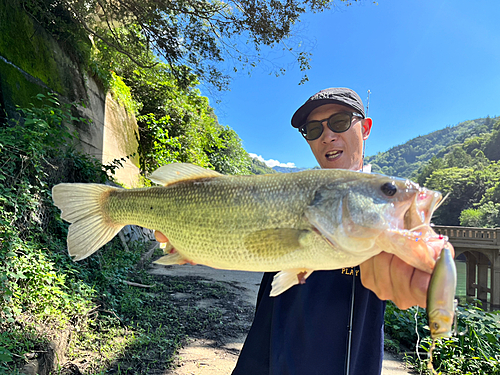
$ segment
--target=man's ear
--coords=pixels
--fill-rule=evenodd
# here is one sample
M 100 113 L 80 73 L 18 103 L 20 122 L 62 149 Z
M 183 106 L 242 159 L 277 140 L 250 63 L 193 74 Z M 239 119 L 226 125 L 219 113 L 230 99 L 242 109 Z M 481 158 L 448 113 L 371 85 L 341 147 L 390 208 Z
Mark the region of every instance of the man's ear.
M 367 118 L 363 120 L 362 124 L 362 128 L 363 140 L 366 140 L 369 136 L 371 131 L 372 125 L 372 120 L 371 118 Z

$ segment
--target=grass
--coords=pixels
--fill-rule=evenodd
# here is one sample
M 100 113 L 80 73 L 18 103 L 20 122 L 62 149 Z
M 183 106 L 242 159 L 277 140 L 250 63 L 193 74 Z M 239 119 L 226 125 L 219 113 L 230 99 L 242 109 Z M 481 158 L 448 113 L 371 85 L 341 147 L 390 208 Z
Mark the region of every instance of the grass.
M 436 348 L 433 354 L 432 363 L 437 372 L 445 374 L 486 375 L 500 375 L 500 311 L 487 312 L 474 305 L 459 306 L 457 311 L 458 329 L 461 333 L 450 338 L 439 339 L 436 344 Z M 431 374 L 427 367 L 429 361 L 428 354 L 431 342 L 427 325 L 427 317 L 424 309 L 418 309 L 414 307 L 404 311 L 398 309 L 393 303 L 388 302 L 385 317 L 385 329 L 391 339 L 385 341 L 396 351 L 405 353 L 408 363 L 422 374 Z M 420 340 L 417 348 L 417 339 L 416 329 L 419 333 Z
M 80 311 L 61 314 L 61 310 L 44 308 L 42 312 L 35 313 L 27 307 L 23 309 L 23 315 L 16 317 L 14 323 L 3 327 L 0 337 L 0 347 L 9 352 L 5 358 L 11 359 L 2 365 L 3 373 L 16 373 L 28 359 L 42 351 L 63 332 L 69 332 L 65 361 L 77 366 L 83 374 L 163 374 L 175 360 L 177 350 L 190 338 L 208 338 L 219 342 L 229 335 L 243 334 L 242 323 L 251 320 L 252 313 L 251 308 L 227 301 L 237 301 L 238 296 L 225 284 L 213 282 L 207 283 L 196 278 L 152 276 L 142 269 L 134 269 L 133 264 L 143 251 L 143 245 L 136 245 L 132 255 L 124 253 L 117 241 L 81 267 L 78 273 L 87 286 L 93 283 L 91 297 Z M 125 280 L 154 286 L 148 289 L 126 285 Z M 65 363 L 61 363 L 55 374 L 62 373 Z M 115 274 L 114 278 L 106 275 Z

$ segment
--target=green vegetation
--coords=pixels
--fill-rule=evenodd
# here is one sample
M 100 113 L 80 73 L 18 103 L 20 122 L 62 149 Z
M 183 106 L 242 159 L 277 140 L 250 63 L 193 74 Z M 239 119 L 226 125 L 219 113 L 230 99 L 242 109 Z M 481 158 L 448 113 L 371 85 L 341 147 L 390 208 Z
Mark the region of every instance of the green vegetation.
M 154 369 L 163 373 L 172 362 L 175 351 L 181 346 L 188 335 L 205 330 L 212 335 L 219 336 L 243 315 L 250 313 L 243 307 L 236 307 L 222 319 L 219 304 L 203 309 L 196 308 L 196 300 L 208 297 L 216 300 L 235 299 L 222 284 L 203 284 L 199 281 L 173 278 L 156 278 L 144 272 L 142 256 L 146 251 L 143 244 L 138 243 L 131 246 L 131 251 L 125 251 L 119 240 L 114 240 L 95 256 L 78 263 L 71 262 L 66 249 L 67 224 L 60 219 L 59 212 L 52 204 L 51 187 L 58 182 L 107 182 L 115 167 L 100 165 L 96 160 L 76 152 L 73 146 L 76 139 L 66 129 L 62 122 L 76 122 L 85 120 L 71 116 L 70 106 L 62 106 L 54 95 L 39 95 L 35 100 L 37 106 L 19 110 L 21 121 L 10 120 L 6 126 L 0 128 L 0 256 L 0 374 L 16 374 L 28 359 L 46 351 L 50 341 L 62 337 L 68 346 L 64 350 L 68 360 L 79 363 L 83 359 L 81 370 L 88 374 L 112 372 L 120 374 L 149 374 Z M 191 297 L 184 306 L 176 303 L 173 296 L 178 292 L 189 293 Z M 152 286 L 146 289 L 130 286 L 130 282 Z
M 487 227 L 495 227 L 500 226 L 499 210 L 500 198 L 499 190 L 500 168 L 498 157 L 498 142 L 500 134 L 500 119 L 494 122 L 486 120 L 486 124 L 493 123 L 491 131 L 465 139 L 463 143 L 450 146 L 447 153 L 440 159 L 435 158 L 427 166 L 422 169 L 422 174 L 416 178 L 427 187 L 450 195 L 435 215 L 434 222 L 438 224 Z
M 258 175 L 263 174 L 277 173 L 276 171 L 269 167 L 263 162 L 255 158 L 251 158 L 251 166 L 250 164 L 251 173 L 254 174 Z
M 216 86 L 222 86 L 225 79 L 222 72 L 206 67 L 204 76 L 197 69 L 210 60 L 213 36 L 207 31 L 204 22 L 201 28 L 189 29 L 188 25 L 197 24 L 197 17 L 217 18 L 213 11 L 223 17 L 243 17 L 237 12 L 230 13 L 224 4 L 216 5 L 202 2 L 187 2 L 175 5 L 169 16 L 158 14 L 154 17 L 155 7 L 171 7 L 173 4 L 149 4 L 146 10 L 143 3 L 135 5 L 145 13 L 123 15 L 128 12 L 118 4 L 116 9 L 108 9 L 105 3 L 99 11 L 87 3 L 58 1 L 24 0 L 10 4 L 1 4 L 0 12 L 14 22 L 0 25 L 14 30 L 16 22 L 27 30 L 19 35 L 39 35 L 33 29 L 34 25 L 39 28 L 41 34 L 50 33 L 81 70 L 88 72 L 100 80 L 105 91 L 110 91 L 115 99 L 137 118 L 139 127 L 138 139 L 139 143 L 138 158 L 142 174 L 147 175 L 163 164 L 174 162 L 189 162 L 227 174 L 250 174 L 251 159 L 243 148 L 240 138 L 230 127 L 219 124 L 207 98 L 202 96 L 198 88 L 199 82 L 209 76 L 213 78 Z M 0 48 L 22 68 L 25 62 L 27 71 L 62 93 L 78 80 L 65 78 L 64 72 L 56 72 L 57 65 L 52 56 L 45 58 L 41 51 L 37 54 L 43 57 L 40 61 L 22 57 L 37 48 L 45 48 L 55 41 L 39 43 L 41 47 L 29 45 L 24 41 L 6 40 Z M 0 61 L 0 68 L 5 70 L 1 77 L 8 80 L 5 92 L 9 102 L 27 104 L 29 98 L 41 90 L 37 84 L 30 86 L 26 79 L 19 79 L 20 72 Z M 177 33 L 184 36 L 185 43 L 191 43 L 189 51 L 183 47 L 177 51 L 169 50 L 167 46 L 152 43 L 150 31 L 156 27 L 169 32 L 157 34 L 160 39 Z M 268 45 L 276 42 L 273 38 L 283 38 L 287 32 L 277 23 L 249 31 L 250 35 L 262 35 L 261 39 L 254 42 Z M 306 9 L 295 9 L 290 3 L 287 7 L 263 1 L 260 6 L 273 10 L 265 16 L 270 18 L 288 14 L 297 17 Z M 120 22 L 103 23 L 97 20 L 105 15 L 119 18 Z M 47 77 L 58 77 L 70 83 L 62 87 L 60 83 L 50 81 Z M 260 19 L 249 18 L 240 22 L 252 24 L 264 22 Z M 15 81 L 27 83 L 18 89 L 7 92 L 9 87 L 16 87 Z M 327 4 L 322 2 L 312 6 L 317 10 L 323 9 Z M 20 57 L 12 46 L 21 45 Z M 187 24 L 178 22 L 189 13 Z M 255 6 L 244 1 L 243 5 L 249 9 Z M 176 21 L 169 17 L 175 14 L 179 17 Z M 290 19 L 283 19 L 279 22 L 286 24 Z M 7 112 L 12 115 L 12 108 L 7 108 Z M 232 30 L 235 34 L 247 32 Z M 57 54 L 58 59 L 63 58 L 62 54 Z M 5 29 L 5 35 L 12 34 Z M 82 88 L 75 86 L 75 92 Z
M 62 125 L 63 121 L 82 121 L 71 116 L 69 109 L 61 106 L 54 96 L 46 97 L 40 94 L 37 99 L 44 102 L 40 107 L 20 110 L 24 122 L 10 122 L 7 127 L 0 129 L 0 162 L 2 166 L 0 173 L 0 245 L 1 311 L 0 351 L 4 360 L 1 369 L 7 371 L 10 362 L 37 347 L 46 343 L 48 339 L 35 323 L 43 318 L 50 329 L 60 329 L 71 319 L 67 312 L 74 312 L 76 316 L 85 312 L 89 306 L 85 299 L 92 294 L 91 288 L 74 279 L 77 270 L 61 252 L 64 247 L 63 235 L 67 232 L 60 220 L 56 220 L 55 210 L 50 201 L 50 179 L 67 161 L 72 163 L 70 174 L 63 179 L 84 180 L 88 178 L 104 181 L 106 174 L 90 159 L 75 153 L 71 146 L 72 137 Z M 65 151 L 65 155 L 61 157 L 61 146 Z M 66 272 L 57 271 L 61 266 Z
M 448 153 L 453 145 L 461 144 L 470 139 L 492 131 L 494 123 L 499 119 L 487 117 L 486 118 L 463 122 L 455 126 L 442 129 L 410 140 L 402 145 L 396 146 L 385 152 L 380 152 L 376 155 L 366 157 L 364 162 L 372 164 L 372 168 L 373 172 L 405 178 L 414 178 L 418 173 L 419 168 L 423 168 L 433 157 L 441 158 Z
M 433 217 L 434 224 L 488 227 L 500 227 L 500 160 L 500 118 L 486 118 L 462 123 L 454 127 L 441 130 L 409 141 L 405 144 L 368 158 L 367 162 L 372 163 L 374 171 L 413 179 L 422 185 L 449 195 Z
M 0 373 L 16 374 L 29 356 L 46 349 L 49 342 L 64 332 L 70 332 L 66 354 L 70 360 L 86 359 L 85 373 L 149 374 L 155 369 L 164 373 L 187 336 L 210 328 L 216 337 L 245 311 L 224 312 L 218 307 L 198 309 L 196 301 L 206 295 L 216 300 L 233 298 L 224 286 L 202 284 L 196 280 L 156 278 L 144 272 L 142 256 L 146 251 L 143 244 L 133 244 L 131 252 L 125 252 L 117 239 L 94 256 L 77 264 L 70 260 L 65 249 L 67 227 L 51 203 L 51 187 L 58 182 L 104 182 L 110 180 L 115 166 L 102 166 L 91 158 L 75 151 L 73 137 L 62 123 L 85 121 L 71 116 L 70 108 L 60 104 L 56 96 L 39 94 L 33 106 L 19 110 L 19 122 L 11 120 L 0 129 L 0 333 Z M 197 88 L 199 82 L 210 83 L 219 89 L 226 87 L 229 77 L 217 64 L 228 58 L 235 39 L 248 37 L 256 55 L 238 49 L 229 64 L 236 71 L 260 61 L 260 46 L 274 46 L 291 35 L 291 26 L 307 8 L 318 12 L 328 7 L 328 2 L 291 1 L 283 8 L 281 2 L 240 1 L 232 14 L 223 2 L 201 1 L 136 3 L 138 12 L 130 13 L 119 4 L 116 9 L 103 8 L 100 14 L 83 2 L 22 0 L 25 9 L 62 44 L 75 61 L 102 81 L 103 86 L 138 119 L 141 168 L 144 175 L 168 162 L 190 162 L 228 174 L 273 173 L 266 165 L 248 156 L 238 136 L 231 128 L 219 124 L 213 110 Z M 386 174 L 413 178 L 428 187 L 451 194 L 435 217 L 434 223 L 500 227 L 500 120 L 488 117 L 463 123 L 418 138 L 367 159 L 376 171 Z M 469 307 L 460 308 L 459 325 L 467 334 L 439 342 L 432 361 L 438 371 L 451 374 L 499 374 L 500 315 Z M 0 49 L 22 61 L 39 43 L 31 22 L 3 1 L 0 19 L 12 21 L 20 32 L 13 35 L 11 23 L 0 23 L 0 34 L 10 36 L 0 40 Z M 414 314 L 418 315 L 420 337 L 427 336 L 425 311 L 400 311 L 389 303 L 386 314 L 386 330 L 391 336 L 388 346 L 415 351 Z M 30 72 L 54 88 L 62 88 L 51 54 L 44 50 L 37 54 L 41 59 Z M 2 80 L 17 81 L 21 73 L 0 61 Z M 30 85 L 9 95 L 24 104 L 34 93 Z M 190 293 L 191 299 L 182 307 L 174 300 L 177 293 Z M 33 35 L 33 45 L 29 48 L 15 39 L 22 34 Z M 301 50 L 296 57 L 302 68 L 308 67 L 308 54 Z M 426 353 L 430 346 L 429 338 L 424 338 L 418 351 Z M 107 16 L 124 21 L 105 24 L 97 20 Z M 413 365 L 424 370 L 426 361 L 411 358 Z M 151 286 L 145 290 L 131 286 L 130 282 Z M 153 54 L 153 49 L 163 54 L 163 61 Z M 96 32 L 91 44 L 88 32 Z
M 475 306 L 469 305 L 463 307 L 459 307 L 457 312 L 458 320 L 458 330 L 460 334 L 451 338 L 438 340 L 432 358 L 432 364 L 436 371 L 443 374 L 488 375 L 500 374 L 500 311 L 492 312 L 486 312 Z M 389 302 L 387 306 L 385 317 L 385 330 L 390 336 L 389 342 L 391 348 L 406 352 L 408 361 L 418 370 L 425 374 L 432 374 L 427 368 L 428 360 L 428 353 L 431 346 L 425 310 L 414 308 L 402 311 Z M 418 338 L 420 340 L 418 348 L 419 355 L 415 355 Z
M 170 66 L 161 62 L 151 52 L 147 57 L 143 56 L 143 61 L 148 63 L 149 68 L 141 68 L 121 54 L 110 48 L 102 40 L 95 43 L 94 58 L 95 66 L 106 67 L 113 73 L 107 77 L 101 68 L 100 75 L 107 79 L 106 83 L 121 101 L 137 115 L 140 167 L 144 175 L 152 172 L 162 165 L 174 162 L 189 162 L 227 174 L 250 174 L 250 158 L 244 149 L 238 136 L 231 128 L 219 124 L 213 110 L 209 105 L 207 97 L 202 96 L 197 88 L 198 82 L 197 78 L 187 67 L 183 68 L 184 75 L 181 81 L 174 75 Z
M 187 66 L 202 81 L 218 89 L 227 88 L 230 73 L 268 62 L 266 55 L 269 49 L 276 48 L 289 52 L 302 71 L 309 69 L 310 55 L 300 40 L 294 40 L 294 26 L 306 11 L 319 12 L 330 8 L 334 3 L 328 0 L 305 1 L 291 0 L 286 2 L 262 0 L 238 0 L 230 2 L 203 0 L 171 1 L 133 0 L 115 3 L 59 0 L 22 0 L 23 7 L 45 28 L 67 43 L 77 45 L 82 56 L 87 55 L 88 35 L 92 35 L 93 42 L 100 41 L 141 67 L 151 67 L 148 55 L 153 50 L 171 69 L 173 74 L 182 80 Z M 270 72 L 279 75 L 285 72 L 285 67 L 268 64 Z M 339 2 L 348 5 L 354 1 L 340 0 Z
M 440 191 L 445 195 L 450 194 L 434 215 L 433 222 L 437 224 L 488 227 L 500 227 L 500 152 L 500 118 L 488 118 L 470 121 L 423 136 L 368 159 L 378 171 L 402 177 L 410 177 L 428 188 Z M 439 374 L 500 374 L 500 312 L 485 312 L 475 306 L 465 306 L 458 309 L 458 326 L 465 334 L 439 341 L 433 355 L 433 366 Z M 425 310 L 413 308 L 406 311 L 399 310 L 392 303 L 388 303 L 385 316 L 385 331 L 391 336 L 386 341 L 387 347 L 396 350 L 415 353 L 417 342 L 416 329 L 422 340 L 418 348 L 421 360 L 413 354 L 408 355 L 409 362 L 418 370 L 429 374 L 427 354 L 431 345 Z M 416 314 L 418 323 L 414 323 Z

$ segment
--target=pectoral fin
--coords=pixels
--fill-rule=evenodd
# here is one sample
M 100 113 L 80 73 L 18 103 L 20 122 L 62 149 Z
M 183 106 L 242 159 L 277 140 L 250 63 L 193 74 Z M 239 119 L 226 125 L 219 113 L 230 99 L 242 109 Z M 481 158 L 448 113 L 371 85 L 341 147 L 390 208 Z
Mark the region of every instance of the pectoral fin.
M 304 284 L 306 279 L 311 275 L 314 270 L 313 269 L 302 269 L 298 269 L 284 270 L 275 275 L 272 284 L 272 289 L 269 296 L 273 297 L 277 296 L 290 288 L 295 285 L 300 284 Z
M 280 258 L 285 255 L 298 250 L 301 248 L 301 238 L 310 232 L 309 231 L 290 228 L 276 228 L 257 231 L 250 234 L 245 237 L 244 242 L 246 249 L 252 254 L 267 260 L 275 260 Z

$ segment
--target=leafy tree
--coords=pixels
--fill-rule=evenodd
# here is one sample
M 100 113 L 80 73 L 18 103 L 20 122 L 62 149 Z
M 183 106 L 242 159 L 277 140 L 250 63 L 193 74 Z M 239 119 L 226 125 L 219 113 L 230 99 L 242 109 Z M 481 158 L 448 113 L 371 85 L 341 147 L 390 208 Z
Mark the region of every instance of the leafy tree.
M 252 173 L 257 175 L 262 174 L 278 173 L 276 171 L 269 167 L 263 162 L 255 158 L 251 158 L 251 162 L 250 169 Z
M 484 223 L 482 212 L 476 209 L 466 209 L 461 212 L 460 217 L 460 224 L 461 226 L 472 227 L 481 227 L 485 224 Z
M 175 162 L 189 162 L 227 174 L 248 174 L 250 162 L 248 155 L 242 146 L 238 135 L 229 127 L 220 125 L 206 97 L 202 96 L 197 88 L 198 82 L 197 76 L 186 66 L 182 67 L 183 79 L 181 80 L 173 74 L 169 65 L 161 62 L 152 53 L 148 54 L 146 61 L 150 68 L 140 68 L 125 56 L 110 48 L 101 40 L 95 43 L 94 57 L 99 65 L 119 75 L 130 89 L 132 97 L 136 101 L 137 117 L 139 128 L 139 153 L 142 173 L 146 174 L 165 164 Z
M 424 186 L 428 177 L 436 170 L 441 169 L 445 166 L 445 163 L 443 159 L 434 156 L 429 162 L 419 169 L 419 173 L 417 179 L 416 177 L 416 182 L 420 184 L 422 186 Z
M 495 203 L 490 201 L 474 209 L 467 209 L 461 212 L 460 217 L 460 225 L 464 226 L 475 227 L 481 227 L 494 228 L 500 226 L 500 203 Z
M 212 109 L 208 104 L 208 99 L 201 96 L 198 90 L 193 89 L 186 91 L 174 91 L 175 97 L 170 98 L 165 105 L 166 113 L 163 117 L 158 117 L 154 113 L 138 116 L 138 121 L 140 133 L 140 144 L 141 168 L 144 173 L 152 172 L 161 165 L 173 162 L 189 162 L 227 174 L 248 174 L 250 161 L 248 155 L 241 145 L 241 140 L 233 130 L 218 123 Z
M 222 173 L 234 175 L 249 174 L 251 170 L 250 167 L 251 162 L 248 154 L 242 147 L 240 138 L 234 130 L 227 126 L 219 125 L 217 135 L 218 139 L 216 139 L 206 147 L 205 151 L 208 157 L 211 166 L 216 170 Z
M 125 55 L 139 66 L 148 67 L 148 52 L 153 51 L 167 63 L 175 76 L 183 77 L 183 67 L 188 66 L 202 81 L 211 83 L 218 89 L 226 88 L 229 78 L 227 69 L 237 70 L 248 66 L 252 67 L 265 60 L 266 47 L 272 48 L 279 46 L 292 54 L 302 70 L 309 68 L 309 55 L 300 42 L 291 40 L 294 32 L 293 26 L 306 11 L 318 12 L 330 8 L 333 2 L 328 0 L 234 0 L 228 1 L 214 0 L 190 0 L 168 1 L 142 0 L 119 0 L 110 2 L 94 0 L 24 0 L 25 7 L 44 25 L 59 24 L 59 17 L 64 16 L 65 20 L 69 17 L 83 28 L 94 41 L 100 40 L 113 49 Z M 276 67 L 272 70 L 277 74 L 284 73 L 284 68 Z M 338 0 L 347 4 L 358 0 Z M 226 69 L 221 68 L 226 61 Z
M 500 160 L 500 120 L 497 120 L 493 126 L 494 130 L 491 134 L 484 146 L 484 152 L 486 156 L 491 160 L 495 160 L 496 161 Z
M 426 186 L 431 189 L 440 191 L 444 194 L 449 194 L 449 196 L 440 209 L 436 212 L 434 221 L 438 224 L 449 225 L 459 225 L 461 212 L 464 210 L 476 208 L 490 201 L 490 197 L 497 196 L 499 190 L 500 170 L 499 164 L 495 162 L 485 166 L 479 164 L 472 168 L 462 168 L 456 167 L 439 169 L 434 171 L 426 181 Z
M 480 204 L 483 204 L 490 201 L 500 203 L 500 182 L 498 182 L 498 176 L 495 176 L 495 178 L 492 182 L 493 186 L 487 189 L 482 199 L 481 200 Z
M 471 168 L 459 168 L 455 167 L 435 170 L 427 180 L 426 184 L 428 188 L 442 192 L 444 194 L 450 194 L 441 207 L 434 215 L 434 221 L 436 224 L 449 225 L 459 225 L 459 220 L 460 214 L 464 209 L 471 208 L 473 204 L 479 201 L 477 196 L 481 197 L 485 190 L 484 186 L 480 189 L 475 179 L 474 170 Z
M 498 143 L 496 147 L 487 148 L 486 142 L 491 136 L 486 133 L 491 133 L 496 125 L 495 121 L 500 122 L 498 118 L 493 118 L 489 120 L 483 118 L 460 123 L 455 126 L 442 129 L 410 140 L 404 144 L 396 146 L 386 151 L 365 158 L 366 163 L 370 163 L 374 172 L 378 172 L 393 176 L 411 178 L 417 180 L 419 175 L 425 166 L 433 157 L 440 158 L 451 152 L 458 152 L 449 157 L 452 165 L 447 166 L 465 166 L 464 164 L 460 165 L 460 160 L 466 160 L 466 166 L 473 166 L 476 161 L 458 151 L 454 151 L 454 146 L 464 144 L 465 153 L 474 158 L 472 151 L 477 148 L 483 151 L 485 156 L 491 160 L 499 160 L 490 157 L 489 152 L 493 153 L 497 152 L 500 158 Z M 477 136 L 483 137 L 483 139 L 472 141 Z
M 444 158 L 446 163 L 449 168 L 453 168 L 455 167 L 460 168 L 473 167 L 473 159 L 470 155 L 465 152 L 463 148 L 459 146 L 452 147 L 452 151 L 447 154 Z

